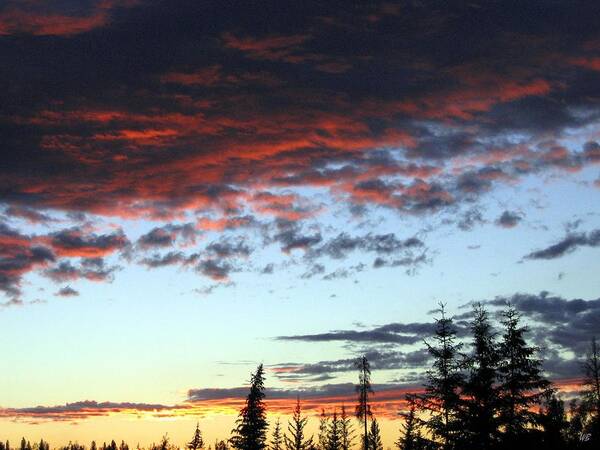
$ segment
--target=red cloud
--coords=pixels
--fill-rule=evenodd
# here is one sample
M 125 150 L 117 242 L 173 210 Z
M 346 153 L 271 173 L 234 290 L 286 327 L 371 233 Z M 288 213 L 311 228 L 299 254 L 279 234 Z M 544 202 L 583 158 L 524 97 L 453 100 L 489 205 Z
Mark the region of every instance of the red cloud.
M 110 10 L 115 7 L 131 7 L 138 3 L 138 0 L 106 0 L 98 1 L 90 14 L 82 16 L 70 15 L 51 11 L 43 13 L 33 11 L 31 3 L 40 3 L 36 1 L 28 2 L 29 5 L 9 0 L 7 7 L 0 12 L 0 35 L 23 34 L 59 36 L 68 36 L 83 33 L 105 26 L 110 21 Z

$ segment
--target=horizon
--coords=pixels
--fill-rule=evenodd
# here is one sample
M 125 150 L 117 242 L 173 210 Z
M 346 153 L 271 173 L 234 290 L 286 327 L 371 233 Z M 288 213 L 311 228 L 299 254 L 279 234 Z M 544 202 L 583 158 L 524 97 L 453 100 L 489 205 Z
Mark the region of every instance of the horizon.
M 268 411 L 287 419 L 299 392 L 311 416 L 342 401 L 354 409 L 355 359 L 365 354 L 372 365 L 376 412 L 381 416 L 385 448 L 395 446 L 406 394 L 421 386 L 433 358 L 422 344 L 434 337 L 436 310 L 443 301 L 462 341 L 468 342 L 471 304 L 487 307 L 498 331 L 498 313 L 510 302 L 529 328 L 528 343 L 538 348 L 544 376 L 572 397 L 591 338 L 600 335 L 600 63 L 599 5 L 593 2 L 433 1 L 320 2 L 151 0 L 5 0 L 0 11 L 0 115 L 0 362 L 0 439 L 48 439 L 52 445 L 106 440 L 158 442 L 165 432 L 181 443 L 190 439 L 197 420 L 208 443 L 228 437 L 247 392 L 248 375 L 260 364 L 265 364 Z

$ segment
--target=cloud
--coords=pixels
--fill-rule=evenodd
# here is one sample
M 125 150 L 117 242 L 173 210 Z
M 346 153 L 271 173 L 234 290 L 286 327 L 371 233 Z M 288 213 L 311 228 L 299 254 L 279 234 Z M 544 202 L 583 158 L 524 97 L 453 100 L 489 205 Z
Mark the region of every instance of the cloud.
M 587 349 L 592 336 L 597 335 L 597 324 L 600 319 L 600 299 L 583 300 L 578 298 L 568 299 L 543 291 L 538 294 L 518 293 L 511 296 L 501 296 L 491 300 L 486 300 L 481 303 L 495 307 L 505 308 L 507 304 L 511 304 L 526 318 L 530 336 L 538 346 L 542 348 L 542 355 L 545 370 L 553 377 L 567 377 L 574 378 L 580 376 L 580 361 Z
M 162 227 L 156 227 L 140 237 L 137 241 L 137 245 L 142 248 L 145 249 L 157 247 L 171 247 L 179 236 L 181 236 L 185 242 L 193 242 L 196 234 L 196 230 L 192 224 L 177 225 L 169 224 Z
M 393 343 L 405 345 L 413 344 L 422 340 L 424 333 L 432 334 L 434 329 L 434 323 L 411 323 L 407 324 L 397 323 L 392 323 L 368 330 L 339 330 L 323 333 L 300 335 L 277 336 L 276 340 L 289 341 L 322 342 L 338 341 L 355 343 L 360 342 L 383 343 Z
M 505 210 L 496 220 L 496 225 L 506 228 L 512 228 L 518 225 L 523 219 L 522 215 L 516 212 Z
M 543 249 L 534 251 L 526 255 L 524 259 L 544 259 L 546 260 L 559 258 L 573 252 L 580 247 L 596 247 L 600 246 L 600 229 L 595 229 L 586 233 L 570 233 L 558 242 Z
M 10 301 L 17 302 L 21 293 L 20 286 L 22 277 L 27 273 L 38 268 L 44 267 L 55 261 L 55 256 L 51 250 L 45 247 L 37 245 L 34 241 L 31 236 L 25 235 L 1 222 L 0 225 L 0 290 L 9 296 L 15 297 Z
M 66 297 L 79 296 L 79 292 L 69 286 L 66 286 L 62 288 L 54 295 L 59 296 Z
M 126 402 L 101 402 L 86 400 L 77 402 L 53 406 L 42 406 L 19 408 L 0 408 L 0 417 L 29 421 L 30 422 L 42 420 L 53 421 L 79 421 L 94 417 L 98 417 L 107 416 L 113 414 L 119 414 L 138 415 L 142 413 L 154 413 L 160 415 L 160 413 L 168 412 L 175 409 L 185 409 L 185 405 L 177 407 L 154 404 Z
M 106 256 L 123 249 L 129 245 L 129 241 L 122 231 L 118 231 L 108 234 L 98 235 L 94 233 L 87 233 L 79 227 L 74 227 L 53 233 L 49 236 L 48 243 L 59 256 L 74 257 L 94 258 Z
M 61 261 L 56 265 L 48 268 L 43 271 L 43 275 L 55 282 L 60 283 L 70 281 L 76 281 L 80 279 L 86 279 L 90 281 L 101 282 L 111 282 L 114 278 L 114 274 L 122 268 L 117 265 L 108 266 L 102 258 L 83 258 L 78 266 L 67 260 Z

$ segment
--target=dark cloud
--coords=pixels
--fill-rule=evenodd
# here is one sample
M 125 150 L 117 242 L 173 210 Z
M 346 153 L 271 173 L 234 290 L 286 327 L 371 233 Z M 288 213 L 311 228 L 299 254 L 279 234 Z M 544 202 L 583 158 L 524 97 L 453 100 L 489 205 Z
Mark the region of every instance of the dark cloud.
M 56 296 L 69 297 L 75 296 L 79 296 L 79 292 L 69 286 L 65 286 L 57 291 Z
M 177 407 L 167 406 L 159 404 L 135 403 L 131 402 L 99 402 L 87 400 L 83 401 L 54 406 L 42 406 L 19 408 L 10 408 L 0 409 L 0 417 L 60 421 L 73 421 L 82 420 L 92 417 L 105 416 L 116 413 L 123 412 L 130 412 L 137 415 L 141 412 L 149 412 L 168 411 Z
M 598 333 L 598 323 L 600 323 L 600 299 L 585 300 L 581 299 L 568 299 L 558 296 L 554 296 L 545 291 L 538 294 L 516 294 L 510 297 L 498 297 L 485 303 L 495 306 L 502 307 L 509 303 L 513 305 L 525 316 L 531 320 L 532 332 L 538 341 L 549 348 L 549 351 L 562 350 L 568 350 L 574 352 L 577 358 L 582 356 L 592 337 Z M 569 361 L 569 359 L 555 355 L 553 364 L 558 364 L 558 359 Z M 575 365 L 572 361 L 565 363 L 571 367 Z M 571 375 L 577 375 L 577 372 L 571 372 Z
M 4 212 L 8 217 L 13 218 L 18 218 L 23 219 L 33 224 L 46 224 L 54 220 L 48 215 L 36 210 L 32 208 L 16 206 L 9 206 Z
M 574 251 L 580 247 L 596 247 L 600 246 L 600 229 L 596 229 L 586 233 L 571 233 L 566 235 L 565 237 L 555 244 L 543 249 L 534 251 L 525 256 L 526 259 L 546 259 L 546 260 L 559 258 Z
M 291 341 L 322 342 L 338 341 L 347 342 L 397 343 L 409 345 L 421 341 L 423 337 L 423 333 L 431 334 L 434 329 L 433 323 L 411 323 L 407 324 L 397 323 L 392 323 L 368 330 L 340 330 L 322 333 L 303 335 L 297 335 L 279 336 L 276 340 Z
M 0 222 L 0 290 L 4 292 L 7 296 L 17 297 L 21 295 L 20 285 L 23 275 L 37 268 L 44 267 L 55 261 L 55 255 L 47 248 L 36 244 L 32 237 L 22 234 L 18 231 Z
M 179 225 L 169 224 L 162 227 L 156 227 L 147 233 L 141 236 L 137 241 L 137 245 L 145 249 L 159 247 L 172 247 L 178 237 L 181 237 L 185 243 L 191 243 L 193 242 L 197 232 L 191 223 Z
M 198 265 L 196 269 L 201 273 L 206 276 L 218 281 L 225 281 L 228 279 L 229 275 L 234 269 L 230 263 L 224 261 L 220 261 L 209 259 L 201 261 Z
M 185 255 L 181 252 L 176 251 L 172 251 L 162 255 L 158 254 L 154 254 L 148 257 L 142 258 L 139 262 L 149 268 L 156 268 L 180 264 L 186 260 Z
M 464 231 L 469 231 L 473 229 L 476 225 L 480 225 L 485 223 L 482 213 L 479 209 L 475 208 L 471 208 L 464 212 L 460 218 L 457 224 L 458 228 Z
M 512 228 L 518 225 L 523 219 L 522 215 L 516 212 L 505 210 L 496 220 L 496 225 L 506 228 Z
M 74 227 L 53 233 L 49 237 L 49 243 L 55 252 L 60 256 L 66 256 L 70 257 L 75 256 L 90 258 L 106 256 L 123 249 L 129 245 L 129 241 L 121 230 L 108 234 L 98 235 L 94 233 L 87 233 L 79 227 Z
M 122 268 L 117 265 L 109 265 L 101 258 L 82 258 L 79 265 L 74 265 L 71 261 L 67 260 L 59 262 L 58 264 L 43 271 L 43 274 L 54 282 L 59 283 L 70 281 L 76 281 L 80 279 L 84 279 L 97 282 L 109 282 L 113 281 L 115 273 Z

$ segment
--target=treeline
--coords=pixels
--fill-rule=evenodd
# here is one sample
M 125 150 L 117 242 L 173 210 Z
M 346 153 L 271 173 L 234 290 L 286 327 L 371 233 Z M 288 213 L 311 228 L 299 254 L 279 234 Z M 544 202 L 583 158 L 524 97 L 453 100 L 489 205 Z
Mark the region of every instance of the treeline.
M 544 375 L 539 357 L 540 349 L 527 343 L 528 328 L 522 324 L 520 314 L 510 305 L 501 313 L 500 332 L 496 332 L 488 312 L 480 305 L 474 306 L 470 329 L 470 340 L 459 339 L 452 318 L 447 317 L 444 306 L 440 305 L 434 336 L 425 343 L 433 364 L 425 374 L 425 383 L 421 391 L 406 395 L 407 409 L 397 413 L 401 420 L 398 440 L 394 443 L 399 450 L 515 450 L 529 446 L 546 449 L 600 450 L 600 350 L 593 337 L 582 367 L 583 378 L 578 398 L 570 399 L 567 409 L 557 389 Z M 371 367 L 365 356 L 357 360 L 358 382 L 356 387 L 357 399 L 353 413 L 349 414 L 345 406 L 327 413 L 322 409 L 317 437 L 307 433 L 308 416 L 303 415 L 299 397 L 285 428 L 277 419 L 270 436 L 265 402 L 264 369 L 262 363 L 251 376 L 249 393 L 229 439 L 215 441 L 213 450 L 350 450 L 357 444 L 361 450 L 383 450 L 381 431 L 372 407 Z M 213 449 L 211 445 L 206 446 L 197 424 L 192 440 L 185 445 L 188 450 Z M 93 441 L 89 450 L 130 450 L 123 440 L 119 446 L 113 441 L 100 447 Z M 49 444 L 43 440 L 33 445 L 23 439 L 18 450 L 49 450 Z M 178 450 L 165 434 L 160 443 L 151 445 L 149 450 Z M 84 446 L 73 442 L 58 450 L 85 450 Z M 13 450 L 8 442 L 0 443 L 0 450 Z M 356 428 L 352 418 L 359 419 Z

